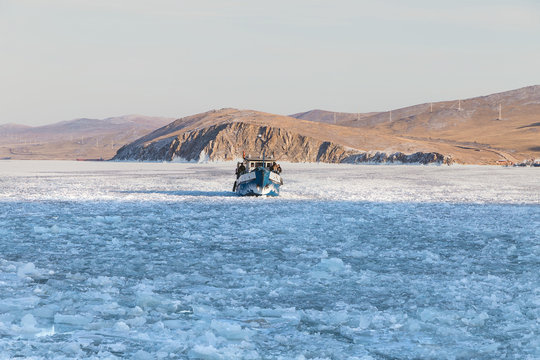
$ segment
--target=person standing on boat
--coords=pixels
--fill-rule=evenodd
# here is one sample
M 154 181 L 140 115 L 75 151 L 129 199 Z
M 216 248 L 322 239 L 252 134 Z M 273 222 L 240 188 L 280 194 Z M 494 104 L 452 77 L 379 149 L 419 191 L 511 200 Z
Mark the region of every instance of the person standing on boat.
M 237 168 L 236 173 L 238 179 L 240 176 L 246 169 L 243 163 L 241 163 Z

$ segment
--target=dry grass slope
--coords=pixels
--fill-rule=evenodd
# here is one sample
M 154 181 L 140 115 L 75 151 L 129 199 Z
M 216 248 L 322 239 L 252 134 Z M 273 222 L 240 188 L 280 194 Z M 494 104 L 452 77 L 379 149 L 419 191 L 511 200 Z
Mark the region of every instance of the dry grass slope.
M 101 158 L 108 159 L 112 157 L 120 147 L 159 127 L 168 123 L 173 119 L 160 117 L 150 117 L 134 115 L 117 117 L 100 120 L 94 119 L 77 119 L 44 126 L 33 127 L 8 124 L 0 126 L 0 158 L 9 159 L 49 159 L 72 160 L 78 158 Z

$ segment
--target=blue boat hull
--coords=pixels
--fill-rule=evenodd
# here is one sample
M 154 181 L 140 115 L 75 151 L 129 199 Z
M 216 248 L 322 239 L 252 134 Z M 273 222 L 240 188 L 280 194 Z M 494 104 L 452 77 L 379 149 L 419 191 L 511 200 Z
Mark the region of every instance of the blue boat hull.
M 268 196 L 278 196 L 281 183 L 281 177 L 278 175 L 264 168 L 259 167 L 251 172 L 244 174 L 238 178 L 235 190 L 238 195 L 245 196 L 259 196 L 263 195 Z

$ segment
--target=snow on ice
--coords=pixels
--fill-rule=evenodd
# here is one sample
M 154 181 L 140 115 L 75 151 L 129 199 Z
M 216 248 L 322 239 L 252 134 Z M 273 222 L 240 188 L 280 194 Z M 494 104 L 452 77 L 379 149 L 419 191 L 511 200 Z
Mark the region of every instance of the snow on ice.
M 0 168 L 0 358 L 187 359 L 490 359 L 495 358 L 540 359 L 540 171 L 534 168 L 285 164 L 283 176 L 285 181 L 280 198 L 238 198 L 232 192 L 234 164 L 118 163 L 3 161 Z

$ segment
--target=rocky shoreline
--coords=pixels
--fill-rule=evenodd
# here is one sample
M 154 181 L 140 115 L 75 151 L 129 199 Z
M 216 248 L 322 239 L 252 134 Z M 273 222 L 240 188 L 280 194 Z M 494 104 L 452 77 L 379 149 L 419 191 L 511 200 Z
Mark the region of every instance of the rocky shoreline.
M 407 154 L 400 152 L 396 152 L 391 154 L 387 154 L 383 152 L 377 152 L 373 153 L 365 152 L 367 153 L 354 154 L 340 162 L 343 163 L 350 163 L 354 164 L 367 163 L 381 164 L 385 163 L 410 164 L 443 164 L 450 165 L 454 163 L 454 161 L 451 156 L 446 156 L 436 152 L 418 152 L 411 154 Z

